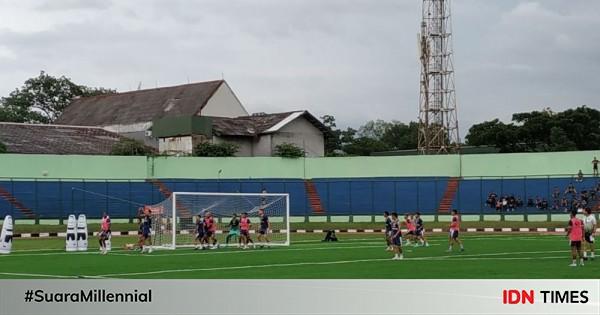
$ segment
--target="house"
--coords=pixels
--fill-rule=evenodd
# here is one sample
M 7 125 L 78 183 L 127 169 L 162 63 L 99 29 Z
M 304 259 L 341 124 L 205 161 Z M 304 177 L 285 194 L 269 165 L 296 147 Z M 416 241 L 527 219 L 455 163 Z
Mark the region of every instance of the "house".
M 6 146 L 7 152 L 11 153 L 28 154 L 67 154 L 90 155 L 107 155 L 111 154 L 113 145 L 123 138 L 121 135 L 105 130 L 99 127 L 89 127 L 75 126 L 14 123 L 0 122 L 0 142 Z
M 283 143 L 292 143 L 304 149 L 307 156 L 324 156 L 324 138 L 327 128 L 316 118 L 306 111 L 299 111 L 269 114 L 262 113 L 250 115 L 225 81 L 219 80 L 177 86 L 135 91 L 75 99 L 57 120 L 58 124 L 102 127 L 108 131 L 139 140 L 163 153 L 170 154 L 191 154 L 198 143 L 207 141 L 215 143 L 224 142 L 231 142 L 239 145 L 238 156 L 272 156 L 277 145 Z
M 196 144 L 205 141 L 211 141 L 215 143 L 227 142 L 236 144 L 238 148 L 237 156 L 270 156 L 274 155 L 277 145 L 285 143 L 293 144 L 304 150 L 307 157 L 318 157 L 324 155 L 324 135 L 327 131 L 326 127 L 316 118 L 307 111 L 297 111 L 271 114 L 261 113 L 233 118 L 217 117 L 176 117 L 155 121 L 155 134 L 159 139 L 159 151 L 166 154 L 191 153 Z
M 110 131 L 132 138 L 143 141 L 148 145 L 158 148 L 158 141 L 151 133 L 153 120 L 174 116 L 202 116 L 235 117 L 249 114 L 224 80 L 217 80 L 176 86 L 142 90 L 80 98 L 74 100 L 56 121 L 56 124 L 88 126 L 98 126 Z

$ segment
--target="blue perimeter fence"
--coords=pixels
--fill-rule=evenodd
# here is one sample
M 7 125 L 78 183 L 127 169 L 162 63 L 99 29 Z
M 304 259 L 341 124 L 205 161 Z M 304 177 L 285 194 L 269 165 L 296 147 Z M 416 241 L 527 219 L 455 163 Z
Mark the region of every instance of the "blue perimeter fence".
M 419 211 L 423 214 L 437 214 L 443 200 L 451 203 L 450 209 L 458 209 L 464 214 L 490 214 L 503 213 L 530 214 L 561 213 L 585 205 L 600 211 L 600 181 L 598 177 L 586 176 L 580 181 L 572 176 L 555 176 L 541 177 L 468 177 L 457 179 L 443 177 L 345 178 L 323 179 L 316 178 L 309 181 L 301 179 L 276 179 L 196 180 L 192 179 L 114 180 L 38 179 L 14 178 L 0 178 L 0 216 L 9 214 L 16 218 L 56 219 L 63 218 L 72 213 L 83 213 L 92 218 L 100 217 L 103 211 L 107 211 L 113 218 L 133 218 L 141 205 L 157 204 L 167 198 L 159 187 L 167 188 L 171 191 L 188 192 L 232 192 L 253 193 L 260 192 L 264 189 L 271 193 L 290 193 L 290 210 L 292 216 L 325 215 L 377 215 L 386 210 L 402 213 Z M 312 209 L 307 186 L 314 184 L 324 212 L 316 214 Z M 454 193 L 449 182 L 459 181 Z

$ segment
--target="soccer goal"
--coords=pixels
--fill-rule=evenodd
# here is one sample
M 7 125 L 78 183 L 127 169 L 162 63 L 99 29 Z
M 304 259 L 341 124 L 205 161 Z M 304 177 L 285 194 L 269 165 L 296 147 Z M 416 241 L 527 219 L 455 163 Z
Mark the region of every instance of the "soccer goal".
M 152 244 L 157 248 L 174 249 L 180 247 L 193 247 L 196 234 L 196 221 L 210 211 L 217 226 L 216 236 L 219 243 L 223 245 L 229 232 L 229 223 L 234 213 L 239 217 L 243 213 L 247 213 L 252 225 L 250 231 L 250 236 L 256 241 L 260 225 L 259 210 L 263 209 L 271 224 L 271 229 L 268 234 L 270 245 L 286 246 L 290 244 L 289 211 L 289 194 L 261 193 L 216 193 L 194 192 L 174 192 L 169 198 L 160 203 L 149 207 L 152 213 L 153 220 L 152 225 Z M 232 237 L 229 242 L 230 246 L 238 246 L 238 241 L 237 237 Z

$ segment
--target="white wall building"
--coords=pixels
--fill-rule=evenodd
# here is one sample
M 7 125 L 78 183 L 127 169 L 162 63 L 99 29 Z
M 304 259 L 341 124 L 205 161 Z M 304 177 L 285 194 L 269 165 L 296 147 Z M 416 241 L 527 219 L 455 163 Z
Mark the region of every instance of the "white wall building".
M 239 146 L 238 156 L 272 156 L 276 146 L 283 143 L 291 143 L 305 150 L 307 156 L 324 156 L 324 134 L 327 130 L 320 121 L 306 111 L 300 111 L 272 114 L 249 115 L 245 108 L 225 80 L 219 80 L 175 86 L 95 96 L 75 99 L 57 120 L 56 124 L 83 126 L 98 126 L 121 135 L 139 140 L 167 154 L 191 154 L 195 146 L 202 141 L 231 142 Z M 161 124 L 160 135 L 154 124 Z M 200 121 L 198 117 L 208 118 Z M 181 127 L 182 121 L 186 128 Z

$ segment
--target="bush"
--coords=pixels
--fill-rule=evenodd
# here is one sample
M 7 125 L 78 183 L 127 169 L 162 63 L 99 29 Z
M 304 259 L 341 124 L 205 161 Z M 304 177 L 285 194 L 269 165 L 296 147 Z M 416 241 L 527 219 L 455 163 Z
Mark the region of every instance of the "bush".
M 238 152 L 239 146 L 235 144 L 226 142 L 214 144 L 209 142 L 204 142 L 197 145 L 194 150 L 194 155 L 202 157 L 229 157 L 233 156 Z
M 114 144 L 111 150 L 111 155 L 132 156 L 145 156 L 154 154 L 153 150 L 145 145 L 141 142 L 137 140 L 128 138 L 121 138 L 118 142 Z
M 7 153 L 7 149 L 5 145 L 1 142 L 0 143 L 0 153 Z
M 276 146 L 274 155 L 277 156 L 287 158 L 297 158 L 304 157 L 305 155 L 305 151 L 294 144 L 288 143 L 283 143 Z

